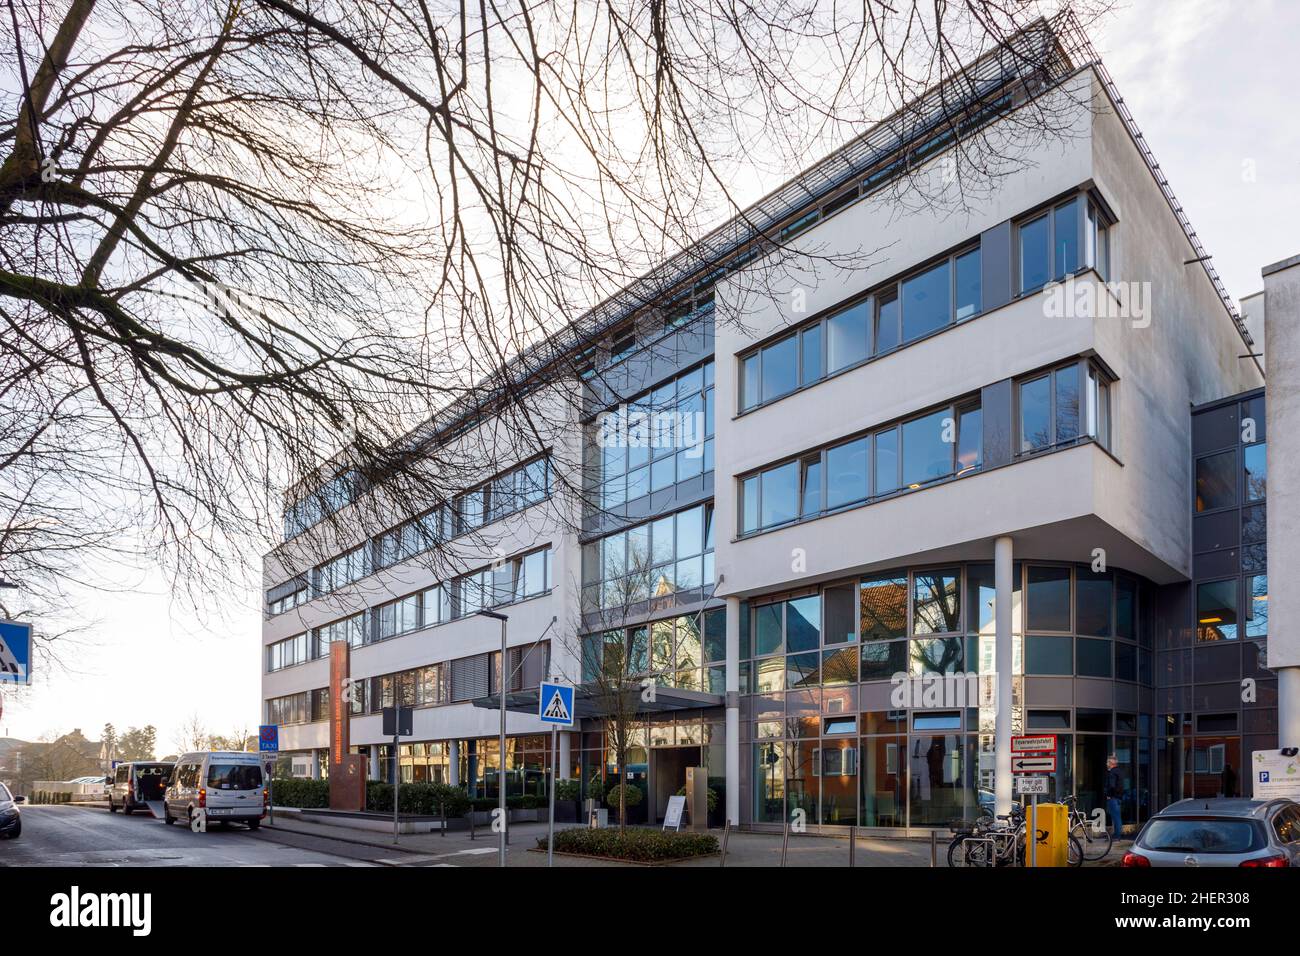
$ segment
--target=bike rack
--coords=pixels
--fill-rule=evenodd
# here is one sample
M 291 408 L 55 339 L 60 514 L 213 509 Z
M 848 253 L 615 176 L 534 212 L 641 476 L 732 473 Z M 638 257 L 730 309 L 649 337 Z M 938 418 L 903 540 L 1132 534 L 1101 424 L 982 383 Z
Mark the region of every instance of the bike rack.
M 988 852 L 985 855 L 985 862 L 983 865 L 989 867 L 995 867 L 997 860 L 997 853 L 996 840 L 991 837 L 978 837 L 970 836 L 962 839 L 963 860 L 968 859 L 968 845 L 978 843 L 987 845 Z

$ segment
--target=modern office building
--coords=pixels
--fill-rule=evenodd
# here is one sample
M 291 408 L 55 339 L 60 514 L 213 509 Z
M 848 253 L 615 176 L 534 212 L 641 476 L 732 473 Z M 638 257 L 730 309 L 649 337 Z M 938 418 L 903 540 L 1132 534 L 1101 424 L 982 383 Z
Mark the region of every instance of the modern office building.
M 416 705 L 415 737 L 397 755 L 402 779 L 460 783 L 483 795 L 496 793 L 500 623 L 475 613 L 488 605 L 508 615 L 509 788 L 539 785 L 550 740 L 535 717 L 537 681 L 547 673 L 591 686 L 613 648 L 654 684 L 635 720 L 627 775 L 647 793 L 639 812 L 656 820 L 691 766 L 706 766 L 723 816 L 744 824 L 779 823 L 797 809 L 811 826 L 934 827 L 1011 796 L 1010 734 L 1055 733 L 1059 757 L 1051 788 L 1097 806 L 1108 753 L 1119 756 L 1128 825 L 1180 796 L 1248 793 L 1250 750 L 1278 745 L 1278 680 L 1269 667 L 1300 664 L 1268 644 L 1267 540 L 1289 535 L 1266 500 L 1265 444 L 1282 412 L 1263 412 L 1263 359 L 1104 68 L 1081 38 L 1044 24 L 1020 39 L 1051 54 L 1049 67 L 1024 76 L 1024 58 L 1003 52 L 974 63 L 960 93 L 940 89 L 814 166 L 558 337 L 533 395 L 554 431 L 528 447 L 493 445 L 489 420 L 453 409 L 434 423 L 428 440 L 484 449 L 482 483 L 425 513 L 393 515 L 392 528 L 341 542 L 331 561 L 307 560 L 299 542 L 315 497 L 291 507 L 283 545 L 267 557 L 262 697 L 300 773 L 318 773 L 328 752 L 329 642 L 352 645 L 351 744 L 380 779 L 394 772 L 377 711 L 397 700 Z M 560 737 L 559 772 L 587 783 L 615 772 L 598 716 Z M 1007 165 L 986 191 L 963 196 L 950 156 L 973 136 L 997 143 Z M 1027 136 L 1026 111 L 1057 117 L 1061 135 Z M 341 510 L 362 490 L 344 474 L 326 495 Z M 436 575 L 419 554 L 432 546 L 454 570 Z M 690 423 L 660 432 L 646 422 Z

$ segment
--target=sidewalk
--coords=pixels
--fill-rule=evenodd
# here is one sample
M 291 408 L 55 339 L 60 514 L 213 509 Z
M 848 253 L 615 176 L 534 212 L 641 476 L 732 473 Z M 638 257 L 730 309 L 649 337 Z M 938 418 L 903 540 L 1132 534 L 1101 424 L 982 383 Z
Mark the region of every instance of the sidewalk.
M 395 847 L 390 834 L 317 824 L 281 815 L 270 830 L 301 834 L 375 848 L 374 860 L 392 865 L 415 865 L 498 866 L 498 836 L 488 828 L 480 828 L 472 841 L 468 831 L 422 834 L 403 834 Z M 855 864 L 862 867 L 930 866 L 930 841 L 924 838 L 891 840 L 859 836 Z M 846 838 L 829 836 L 791 835 L 787 857 L 787 867 L 848 867 L 850 846 Z M 728 842 L 727 867 L 777 867 L 781 862 L 782 834 L 732 832 Z M 506 863 L 512 867 L 546 866 L 546 852 L 532 852 L 539 838 L 546 837 L 546 823 L 515 823 L 511 828 Z M 630 866 L 634 864 L 555 855 L 555 866 Z M 670 865 L 696 867 L 719 867 L 721 858 L 716 855 Z M 939 863 L 945 866 L 947 841 L 941 837 Z M 579 824 L 556 824 L 556 832 Z M 712 833 L 721 840 L 722 832 L 715 829 Z

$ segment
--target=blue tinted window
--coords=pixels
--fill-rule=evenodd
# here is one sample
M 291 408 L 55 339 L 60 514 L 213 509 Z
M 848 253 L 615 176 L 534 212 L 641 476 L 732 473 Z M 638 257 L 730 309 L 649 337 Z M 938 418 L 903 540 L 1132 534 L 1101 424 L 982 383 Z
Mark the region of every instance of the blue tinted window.
M 877 311 L 875 343 L 875 354 L 880 354 L 898 346 L 900 339 L 899 316 L 899 303 L 896 296 L 891 295 L 879 301 Z
M 1020 385 L 1019 396 L 1020 436 L 1020 452 L 1028 452 L 1047 447 L 1051 444 L 1051 431 L 1052 427 L 1051 406 L 1050 376 L 1044 376 Z
M 820 456 L 806 460 L 804 469 L 801 505 L 801 514 L 805 516 L 816 515 L 822 510 L 821 497 L 821 467 Z
M 755 353 L 742 361 L 742 380 L 741 405 L 742 409 L 751 407 L 759 402 L 760 398 L 759 379 L 759 356 Z
M 765 348 L 761 352 L 762 374 L 761 401 L 767 401 L 793 391 L 798 385 L 798 351 L 797 338 L 793 336 Z
M 1054 209 L 1053 249 L 1054 271 L 1054 278 L 1060 279 L 1075 272 L 1079 267 L 1079 241 L 1078 200 L 1073 200 Z
M 936 266 L 903 282 L 901 288 L 903 331 L 903 341 L 910 341 L 944 326 L 951 321 L 951 293 L 949 263 L 945 261 Z
M 798 516 L 799 488 L 799 462 L 792 462 L 763 473 L 761 477 L 762 486 L 761 507 L 761 527 L 769 527 L 793 520 Z
M 1056 370 L 1055 375 L 1055 421 L 1056 427 L 1055 442 L 1062 442 L 1078 438 L 1080 431 L 1080 404 L 1079 371 L 1078 366 L 1069 366 Z
M 826 452 L 827 476 L 827 508 L 832 509 L 865 499 L 869 495 L 868 464 L 868 439 L 864 437 L 830 449 Z
M 898 490 L 898 435 L 897 428 L 875 434 L 875 483 L 874 494 L 879 495 Z
M 1026 292 L 1039 288 L 1048 281 L 1050 270 L 1049 221 L 1047 216 L 1043 215 L 1019 227 L 1020 261 L 1020 291 Z
M 822 331 L 820 325 L 815 325 L 803 331 L 801 336 L 802 346 L 802 359 L 801 382 L 806 385 L 819 380 L 822 376 Z
M 904 485 L 914 487 L 944 476 L 951 474 L 955 425 L 950 410 L 945 409 L 924 417 L 907 422 L 902 426 L 903 456 L 903 471 L 902 480 Z
M 1266 444 L 1262 443 L 1245 447 L 1243 452 L 1244 468 L 1244 484 L 1245 498 L 1248 502 L 1261 500 L 1266 497 L 1267 473 Z

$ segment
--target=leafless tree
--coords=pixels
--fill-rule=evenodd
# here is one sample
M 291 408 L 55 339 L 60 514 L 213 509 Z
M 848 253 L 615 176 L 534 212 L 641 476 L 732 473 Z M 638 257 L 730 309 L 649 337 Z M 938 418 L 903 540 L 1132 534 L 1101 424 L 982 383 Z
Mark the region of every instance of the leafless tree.
M 178 730 L 175 739 L 175 743 L 180 753 L 205 751 L 210 749 L 213 736 L 205 724 L 201 716 L 197 712 L 190 715 L 182 724 Z
M 1037 22 L 1062 2 L 867 3 L 850 9 L 796 0 L 514 5 L 382 0 L 31 0 L 10 5 L 0 117 L 0 569 L 54 599 L 106 555 L 163 558 L 179 582 L 200 588 L 279 539 L 283 489 L 291 487 L 298 517 L 325 518 L 298 540 L 295 561 L 337 553 L 339 543 L 452 497 L 485 470 L 547 450 L 557 456 L 556 480 L 581 501 L 580 453 L 554 443 L 556 422 L 581 408 L 571 346 L 627 317 L 664 328 L 663 297 L 700 280 L 724 245 L 789 263 L 801 275 L 862 265 L 874 249 L 824 251 L 793 244 L 779 215 L 745 213 L 750 198 L 880 121 L 901 140 L 924 120 L 914 100 L 939 109 L 960 194 L 992 189 L 1018 154 L 979 126 L 980 92 L 964 65 L 989 56 L 1024 79 L 1018 121 L 1030 135 L 1062 135 L 1060 105 L 1035 85 L 1063 74 L 1062 37 Z M 437 441 L 437 426 L 463 413 L 495 427 L 459 442 Z M 935 197 L 906 174 L 895 182 L 900 210 Z M 1106 4 L 1080 0 L 1067 23 L 1087 26 Z M 720 302 L 715 321 L 744 322 L 743 309 Z M 765 268 L 752 283 L 762 293 L 779 287 Z M 458 557 L 437 546 L 425 558 L 454 565 Z M 927 158 L 902 157 L 904 174 Z

